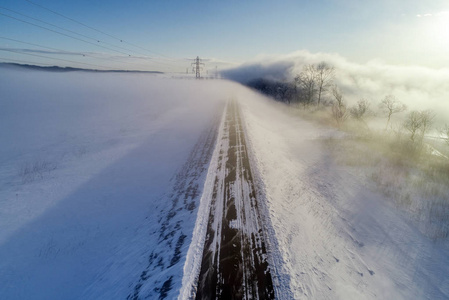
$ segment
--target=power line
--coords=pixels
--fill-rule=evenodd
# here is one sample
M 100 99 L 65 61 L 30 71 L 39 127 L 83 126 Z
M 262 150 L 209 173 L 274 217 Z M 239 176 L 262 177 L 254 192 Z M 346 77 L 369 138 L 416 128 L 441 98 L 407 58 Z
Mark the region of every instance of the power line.
M 19 43 L 38 47 L 55 51 L 58 51 L 62 53 L 57 53 L 55 54 L 66 55 L 80 55 L 90 57 L 94 59 L 98 59 L 108 61 L 117 62 L 117 60 L 112 58 L 96 57 L 98 56 L 91 55 L 88 53 L 84 53 L 74 52 L 56 48 L 50 47 L 45 46 L 33 43 L 31 43 L 15 39 L 0 36 L 0 40 L 1 39 L 12 41 Z M 122 60 L 123 63 L 136 65 L 141 66 L 142 66 L 140 63 L 127 61 L 126 62 Z M 165 65 L 171 67 L 173 67 L 171 65 L 164 63 L 152 60 L 149 60 L 153 63 Z M 20 51 L 16 51 L 14 52 L 18 52 Z
M 0 12 L 0 15 L 28 24 L 42 29 L 62 35 L 91 45 L 102 48 L 125 55 L 129 57 L 133 57 L 132 55 L 113 49 L 87 41 L 55 30 L 26 21 Z M 172 66 L 166 63 L 160 62 L 154 60 L 150 60 L 154 63 L 168 66 L 172 67 Z M 144 59 L 152 59 L 148 57 L 147 57 Z
M 44 58 L 53 60 L 57 60 L 62 61 L 69 62 L 77 64 L 81 64 L 86 65 L 103 68 L 108 69 L 108 67 L 92 64 L 79 62 L 75 61 L 57 58 L 40 55 L 30 53 L 26 53 L 12 49 L 0 49 L 0 51 L 4 51 L 16 53 L 23 55 L 27 55 L 32 56 Z
M 70 35 L 42 26 L 23 20 L 0 12 L 0 15 L 2 15 L 15 20 L 40 28 L 71 38 L 77 40 L 99 47 L 115 52 L 126 55 L 131 56 L 130 54 L 126 53 L 113 49 L 103 46 L 87 41 L 84 40 Z
M 85 24 L 70 17 L 64 15 L 48 8 L 42 5 L 41 5 L 29 0 L 24 0 L 32 4 L 57 15 L 67 19 L 78 24 L 90 29 L 98 32 L 105 35 L 117 40 L 121 42 L 146 51 L 152 53 L 159 55 L 163 57 L 169 58 L 171 58 L 167 56 L 162 54 L 139 46 L 126 41 L 122 39 L 95 28 L 91 26 Z
M 57 51 L 66 52 L 72 54 L 71 52 L 60 49 L 44 46 L 37 44 L 26 42 L 14 39 L 4 37 L 0 36 L 0 39 L 2 39 L 16 42 L 28 45 L 40 47 L 46 49 Z
M 0 6 L 0 9 L 3 9 L 11 12 L 24 17 L 37 21 L 56 28 L 81 36 L 88 39 L 114 47 L 120 49 L 131 52 L 135 52 L 141 55 L 145 55 L 146 54 L 136 52 L 136 51 L 126 48 L 118 46 L 86 35 L 70 30 L 54 24 L 33 17 L 28 15 L 26 15 L 16 11 Z
M 14 13 L 19 15 L 59 29 L 97 42 L 96 44 L 77 37 L 30 22 L 17 17 L 0 12 L 0 15 L 4 16 L 23 23 L 27 24 L 76 40 L 105 49 L 131 57 L 139 58 L 139 57 L 130 55 L 130 54 L 97 44 L 98 43 L 106 44 L 116 48 L 123 49 L 127 51 L 134 51 L 132 50 L 101 41 L 97 39 L 62 27 L 21 13 L 7 8 L 1 7 L 0 8 Z M 164 55 L 125 41 L 117 37 L 102 31 L 71 18 L 31 1 L 25 0 L 28 2 L 41 8 L 63 17 L 71 21 L 110 37 L 137 48 L 160 55 L 160 56 L 169 57 Z M 151 60 L 152 63 L 163 65 L 173 68 L 173 65 L 155 60 L 155 58 L 147 57 L 143 54 L 143 59 Z M 54 50 L 56 49 L 35 44 L 32 45 Z M 174 63 L 177 59 L 167 59 Z M 99 59 L 107 59 L 105 58 L 101 58 L 90 56 L 91 57 Z M 126 62 L 130 64 L 134 62 Z M 114 61 L 114 58 L 109 60 Z M 27 42 L 17 41 L 20 42 L 25 43 Z M 59 49 L 57 51 L 64 51 Z M 33 43 L 27 43 L 31 45 Z M 83 56 L 87 56 L 84 53 Z M 156 59 L 162 59 L 161 57 Z
M 58 51 L 62 53 L 57 53 L 55 54 L 67 55 L 65 54 L 85 56 L 90 57 L 94 59 L 106 60 L 107 61 L 118 62 L 115 60 L 110 58 L 98 57 L 91 55 L 87 53 L 82 53 L 74 52 L 56 48 L 50 47 L 45 46 L 33 43 L 26 42 L 19 40 L 0 36 L 0 40 L 1 39 L 12 41 L 19 43 L 38 47 L 55 51 Z M 127 64 L 131 64 L 140 65 L 140 64 L 132 62 L 126 62 Z
M 49 11 L 57 15 L 67 19 L 78 24 L 103 34 L 115 39 L 122 41 L 122 40 L 116 37 L 104 32 L 87 25 L 76 20 L 72 18 L 66 16 L 62 14 L 41 5 L 29 0 L 24 0 L 45 10 Z
M 48 64 L 37 62 L 38 63 L 24 60 L 19 60 L 8 58 L 0 57 L 0 59 L 14 62 L 24 63 L 36 65 L 35 64 L 50 66 L 54 66 L 52 64 Z
M 8 11 L 24 17 L 49 25 L 65 31 L 87 38 L 93 40 L 97 42 L 100 42 L 100 40 L 84 35 L 61 27 L 45 21 L 35 18 L 31 16 L 27 15 L 21 13 L 4 7 L 0 6 L 0 9 L 6 10 Z

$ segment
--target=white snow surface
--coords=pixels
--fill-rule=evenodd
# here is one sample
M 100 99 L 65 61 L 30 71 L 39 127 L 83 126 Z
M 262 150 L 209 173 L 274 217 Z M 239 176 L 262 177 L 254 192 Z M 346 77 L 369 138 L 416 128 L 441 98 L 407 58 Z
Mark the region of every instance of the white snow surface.
M 449 299 L 449 242 L 445 241 L 432 241 L 423 235 L 375 189 L 367 178 L 350 168 L 337 165 L 323 143 L 323 139 L 342 137 L 341 133 L 306 122 L 286 111 L 284 105 L 276 105 L 271 101 L 249 93 L 240 101 L 253 156 L 252 161 L 259 178 L 259 187 L 264 190 L 267 203 L 266 209 L 271 222 L 267 222 L 270 242 L 273 251 L 272 256 L 280 281 L 278 285 L 289 285 L 292 295 L 277 291 L 277 296 L 282 299 L 390 299 Z
M 449 299 L 449 245 L 447 241 L 433 241 L 424 236 L 363 177 L 349 168 L 337 165 L 323 143 L 330 136 L 338 138 L 342 133 L 312 124 L 290 114 L 284 107 L 237 84 L 224 81 L 175 80 L 147 74 L 105 74 L 81 72 L 64 73 L 0 69 L 0 299 L 124 299 L 131 294 L 148 262 L 148 254 L 157 247 L 160 213 L 169 211 L 171 204 L 166 200 L 173 188 L 173 178 L 182 167 L 203 131 L 210 126 L 224 100 L 235 97 L 240 105 L 260 202 L 265 214 L 266 233 L 276 294 L 280 299 Z M 217 149 L 212 157 L 199 205 L 192 214 L 186 213 L 176 217 L 185 219 L 182 229 L 187 241 L 182 248 L 180 263 L 146 282 L 140 292 L 152 294 L 151 285 L 177 271 L 166 299 L 190 297 L 201 258 L 213 179 L 217 173 Z
M 2 69 L 0 76 L 0 299 L 124 299 L 131 293 L 148 261 L 148 254 L 157 242 L 160 212 L 169 210 L 171 204 L 164 200 L 171 191 L 175 174 L 187 160 L 192 149 L 203 131 L 207 129 L 226 98 L 230 97 L 230 82 L 200 82 L 192 80 L 173 80 L 146 74 L 105 74 L 81 72 L 64 73 Z M 191 221 L 183 224 L 188 246 L 196 216 L 196 212 Z M 176 296 L 178 288 L 175 279 L 172 291 Z M 181 279 L 183 263 L 178 272 Z

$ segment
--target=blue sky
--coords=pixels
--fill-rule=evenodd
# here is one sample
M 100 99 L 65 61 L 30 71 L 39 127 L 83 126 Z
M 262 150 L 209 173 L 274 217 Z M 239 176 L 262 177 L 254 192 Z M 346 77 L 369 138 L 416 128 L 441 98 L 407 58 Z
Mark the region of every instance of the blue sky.
M 445 52 L 449 52 L 449 1 L 383 0 L 373 1 L 338 0 L 298 1 L 180 1 L 176 0 L 156 1 L 141 0 L 125 1 L 110 0 L 86 1 L 71 1 L 31 0 L 35 3 L 43 6 L 140 47 L 135 47 L 77 24 L 24 0 L 2 0 L 0 8 L 0 37 L 11 39 L 0 39 L 0 58 L 5 58 L 51 64 L 72 65 L 67 60 L 114 68 L 140 69 L 156 69 L 164 71 L 184 71 L 191 64 L 185 58 L 203 57 L 211 59 L 208 65 L 224 67 L 231 63 L 242 63 L 261 55 L 281 55 L 300 50 L 315 52 L 336 53 L 352 61 L 362 63 L 372 60 L 381 60 L 391 64 L 420 65 L 435 67 L 449 67 Z M 10 40 L 12 39 L 76 53 L 60 55 L 46 48 L 47 53 L 33 54 L 61 59 L 59 61 L 23 53 L 23 49 L 40 50 L 45 49 Z M 16 20 L 23 20 L 119 51 L 113 51 L 74 39 Z M 34 20 L 41 20 L 72 31 L 68 32 Z M 89 56 L 79 56 L 85 52 Z

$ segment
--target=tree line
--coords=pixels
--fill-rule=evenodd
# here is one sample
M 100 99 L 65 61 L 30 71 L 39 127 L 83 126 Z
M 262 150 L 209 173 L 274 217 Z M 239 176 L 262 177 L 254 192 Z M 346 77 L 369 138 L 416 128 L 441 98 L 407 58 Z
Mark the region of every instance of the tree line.
M 371 102 L 365 99 L 361 99 L 354 105 L 349 107 L 344 99 L 344 95 L 340 88 L 334 83 L 336 72 L 335 68 L 326 62 L 322 62 L 317 64 L 310 64 L 303 66 L 302 71 L 294 77 L 293 81 L 289 82 L 276 81 L 265 79 L 256 79 L 248 83 L 247 85 L 279 101 L 295 107 L 299 107 L 305 110 L 311 108 L 314 110 L 328 109 L 336 125 L 340 127 L 350 118 L 368 127 L 366 123 L 366 118 L 375 115 L 379 115 L 386 118 L 385 131 L 393 129 L 392 124 L 392 120 L 396 115 L 407 111 L 408 109 L 406 105 L 400 101 L 393 95 L 387 95 L 379 102 L 377 112 L 371 108 Z M 436 115 L 432 110 L 412 110 L 407 113 L 401 127 L 407 131 L 409 135 L 409 140 L 413 143 L 422 141 L 424 137 L 431 129 Z M 449 125 L 445 123 L 445 126 L 439 130 L 441 136 L 449 146 Z

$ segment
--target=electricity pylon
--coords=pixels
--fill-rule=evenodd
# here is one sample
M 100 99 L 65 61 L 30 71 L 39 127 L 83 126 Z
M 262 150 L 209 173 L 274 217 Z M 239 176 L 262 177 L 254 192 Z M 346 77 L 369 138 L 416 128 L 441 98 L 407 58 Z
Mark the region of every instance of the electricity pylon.
M 201 77 L 200 74 L 200 70 L 203 68 L 200 66 L 205 64 L 201 62 L 203 61 L 201 60 L 198 55 L 197 57 L 192 64 L 193 66 L 193 70 L 195 73 L 196 74 L 196 78 L 199 79 Z

